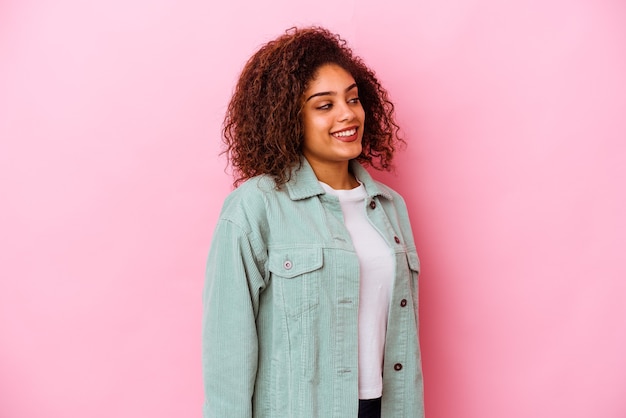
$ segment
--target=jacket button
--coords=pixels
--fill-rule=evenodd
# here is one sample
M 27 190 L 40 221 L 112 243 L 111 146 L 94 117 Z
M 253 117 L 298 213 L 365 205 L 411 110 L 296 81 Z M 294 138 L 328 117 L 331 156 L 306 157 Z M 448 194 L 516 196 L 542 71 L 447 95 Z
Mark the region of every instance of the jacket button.
M 400 243 L 400 239 L 396 236 L 394 236 L 394 239 L 397 244 L 398 244 Z
M 396 371 L 400 371 L 403 367 L 401 363 L 396 363 L 394 366 L 394 370 Z
M 400 303 L 401 308 L 402 307 L 405 307 L 407 305 L 407 301 L 406 299 L 402 299 Z
M 376 207 L 376 202 L 372 200 L 369 205 L 371 209 L 375 209 Z
M 286 270 L 290 270 L 293 266 L 292 262 L 288 260 L 286 260 L 285 262 L 284 260 L 283 266 Z

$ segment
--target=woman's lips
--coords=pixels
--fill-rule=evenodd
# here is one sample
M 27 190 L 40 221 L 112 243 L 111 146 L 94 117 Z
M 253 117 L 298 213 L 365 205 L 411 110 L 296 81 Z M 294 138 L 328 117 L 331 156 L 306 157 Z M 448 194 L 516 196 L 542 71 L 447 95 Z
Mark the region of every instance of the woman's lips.
M 331 134 L 334 138 L 342 142 L 351 142 L 355 141 L 358 137 L 358 129 L 355 127 L 351 127 L 353 128 L 350 128 L 335 132 Z

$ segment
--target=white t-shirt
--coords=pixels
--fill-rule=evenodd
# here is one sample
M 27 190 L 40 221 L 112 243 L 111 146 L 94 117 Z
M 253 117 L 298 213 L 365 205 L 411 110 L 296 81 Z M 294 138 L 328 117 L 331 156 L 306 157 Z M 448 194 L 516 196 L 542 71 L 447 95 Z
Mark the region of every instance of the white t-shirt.
M 366 214 L 366 204 L 367 194 L 363 185 L 349 190 L 335 190 L 325 183 L 320 182 L 325 191 L 339 199 L 343 214 L 345 225 L 350 235 L 359 261 L 360 271 L 360 279 L 358 325 L 359 329 L 358 369 L 359 399 L 373 399 L 382 396 L 382 372 L 387 321 L 395 268 L 394 258 L 388 245 L 382 236 L 369 221 Z

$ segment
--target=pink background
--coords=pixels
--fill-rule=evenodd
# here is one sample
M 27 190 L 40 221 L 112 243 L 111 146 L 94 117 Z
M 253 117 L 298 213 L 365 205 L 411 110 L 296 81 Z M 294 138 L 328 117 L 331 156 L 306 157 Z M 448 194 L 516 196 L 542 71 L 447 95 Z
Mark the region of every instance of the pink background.
M 38 417 L 188 417 L 201 416 L 200 315 L 204 264 L 214 223 L 231 183 L 220 150 L 220 124 L 233 84 L 245 60 L 262 44 L 292 25 L 321 24 L 341 33 L 375 70 L 392 95 L 409 147 L 399 156 L 396 175 L 377 175 L 407 197 L 423 266 L 421 281 L 421 332 L 428 418 L 622 418 L 626 416 L 626 4 L 620 0 L 479 0 L 357 1 L 231 0 L 218 3 L 195 0 L 111 0 L 107 2 L 4 0 L 0 7 L 0 417 Z

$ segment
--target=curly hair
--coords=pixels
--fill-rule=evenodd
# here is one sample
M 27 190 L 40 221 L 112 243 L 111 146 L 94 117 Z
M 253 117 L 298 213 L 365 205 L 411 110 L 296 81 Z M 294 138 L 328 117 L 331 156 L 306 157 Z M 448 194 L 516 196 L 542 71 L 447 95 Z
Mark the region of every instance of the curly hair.
M 337 64 L 353 76 L 359 90 L 359 97 L 365 113 L 366 128 L 362 140 L 362 152 L 355 160 L 379 170 L 390 170 L 395 149 L 398 143 L 405 143 L 398 135 L 398 126 L 394 118 L 394 107 L 374 73 L 356 56 L 341 37 L 321 27 L 289 28 L 285 34 L 262 46 L 248 61 L 243 69 L 228 107 L 223 126 L 224 152 L 233 168 L 234 186 L 252 177 L 263 174 L 272 175 L 278 188 L 289 180 L 292 166 L 300 167 L 302 154 L 303 128 L 301 113 L 303 102 L 303 94 L 321 66 L 327 64 Z

